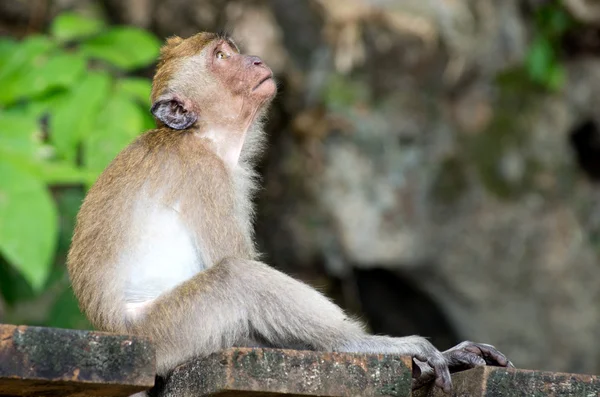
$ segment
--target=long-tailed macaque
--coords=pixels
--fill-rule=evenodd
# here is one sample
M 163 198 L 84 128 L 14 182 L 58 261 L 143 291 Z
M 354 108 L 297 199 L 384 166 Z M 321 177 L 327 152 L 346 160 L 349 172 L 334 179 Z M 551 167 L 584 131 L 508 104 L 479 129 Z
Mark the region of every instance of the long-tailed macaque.
M 415 361 L 415 385 L 435 378 L 437 385 L 447 391 L 452 387 L 449 369 L 488 365 L 511 366 L 505 356 L 489 345 L 466 342 L 443 353 L 421 336 L 397 337 L 367 335 L 362 326 L 316 290 L 260 262 L 253 238 L 251 198 L 257 184 L 252 160 L 262 147 L 261 118 L 277 90 L 272 72 L 259 57 L 243 55 L 229 37 L 210 33 L 201 33 L 187 39 L 170 38 L 162 49 L 152 89 L 152 112 L 157 121 L 157 128 L 142 135 L 120 153 L 107 168 L 87 194 L 80 211 L 68 259 L 68 267 L 74 291 L 84 312 L 93 324 L 101 330 L 150 336 L 157 347 L 157 372 L 162 375 L 194 356 L 202 356 L 233 346 L 292 347 L 327 351 L 389 353 L 412 356 Z

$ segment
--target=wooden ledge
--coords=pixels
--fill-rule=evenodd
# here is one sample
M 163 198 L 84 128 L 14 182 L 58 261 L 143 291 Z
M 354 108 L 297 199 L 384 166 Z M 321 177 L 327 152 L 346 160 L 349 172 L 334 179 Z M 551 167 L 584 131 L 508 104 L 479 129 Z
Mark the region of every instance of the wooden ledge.
M 271 349 L 232 348 L 205 358 L 198 358 L 176 368 L 168 378 L 160 381 L 150 392 L 150 397 L 195 397 L 216 395 L 221 396 L 273 396 L 277 395 L 296 396 L 411 396 L 411 358 L 387 355 L 350 354 Z
M 515 369 L 507 369 L 496 367 L 482 367 L 458 373 L 452 374 L 454 396 L 491 397 L 523 397 L 527 396 L 580 397 L 595 397 L 600 396 L 600 377 L 596 376 Z M 429 385 L 414 392 L 414 397 L 449 397 L 437 388 Z
M 97 332 L 8 325 L 0 325 L 0 396 L 63 396 L 76 395 L 112 397 L 129 395 L 153 387 L 155 378 L 155 353 L 150 341 L 142 338 Z
M 0 324 L 0 396 L 99 396 L 110 397 L 127 396 L 154 386 L 149 392 L 149 397 L 254 396 L 392 396 L 407 397 L 411 395 L 411 358 L 387 355 L 350 354 L 272 349 L 231 348 L 207 357 L 194 359 L 178 367 L 165 379 L 159 378 L 155 386 L 155 367 L 154 350 L 148 339 L 97 332 L 7 325 Z M 560 373 L 492 367 L 483 367 L 453 374 L 454 396 L 492 397 L 541 396 L 568 397 L 600 397 L 600 376 Z M 413 397 L 448 397 L 439 389 L 429 385 L 412 393 Z

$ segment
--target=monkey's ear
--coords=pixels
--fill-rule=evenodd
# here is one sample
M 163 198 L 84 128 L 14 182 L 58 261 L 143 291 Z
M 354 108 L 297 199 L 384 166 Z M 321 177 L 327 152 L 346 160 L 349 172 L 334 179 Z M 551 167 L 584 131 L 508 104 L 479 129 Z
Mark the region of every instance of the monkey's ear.
M 169 127 L 174 129 L 181 130 L 188 128 L 196 122 L 198 118 L 198 116 L 196 112 L 192 110 L 190 105 L 184 101 L 169 95 L 168 97 L 159 98 L 151 107 L 151 112 L 156 118 Z

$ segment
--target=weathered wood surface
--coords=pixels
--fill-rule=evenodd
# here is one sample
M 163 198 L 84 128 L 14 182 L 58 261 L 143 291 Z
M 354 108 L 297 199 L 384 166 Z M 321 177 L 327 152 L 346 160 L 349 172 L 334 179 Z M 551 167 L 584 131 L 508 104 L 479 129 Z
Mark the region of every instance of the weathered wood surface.
M 411 396 L 411 358 L 388 355 L 347 354 L 273 349 L 233 348 L 202 358 L 198 358 L 178 367 L 165 379 L 160 379 L 150 391 L 150 397 L 254 396 Z M 96 332 L 7 325 L 0 324 L 0 396 L 103 396 L 108 397 L 127 396 L 154 386 L 155 360 L 153 347 L 147 339 Z M 519 396 L 600 397 L 600 376 L 560 373 L 492 367 L 482 367 L 453 375 L 453 397 L 515 397 Z M 448 397 L 441 390 L 432 386 L 427 386 L 412 393 L 413 397 Z
M 278 395 L 295 396 L 317 395 L 322 396 L 411 396 L 411 358 L 387 355 L 346 354 L 272 349 L 257 349 L 233 348 L 207 357 L 193 360 L 179 367 L 165 380 L 158 381 L 154 389 L 149 394 L 154 397 L 249 396 L 274 396 Z
M 155 378 L 155 357 L 154 350 L 149 340 L 135 337 L 97 332 L 8 325 L 0 325 L 0 396 L 127 396 L 153 386 Z
M 517 369 L 507 369 L 495 367 L 481 367 L 452 375 L 453 385 L 453 396 L 460 397 L 543 397 L 549 396 L 554 397 L 600 397 L 600 376 L 549 372 Z M 449 397 L 440 390 L 432 386 L 427 386 L 414 392 L 414 397 Z

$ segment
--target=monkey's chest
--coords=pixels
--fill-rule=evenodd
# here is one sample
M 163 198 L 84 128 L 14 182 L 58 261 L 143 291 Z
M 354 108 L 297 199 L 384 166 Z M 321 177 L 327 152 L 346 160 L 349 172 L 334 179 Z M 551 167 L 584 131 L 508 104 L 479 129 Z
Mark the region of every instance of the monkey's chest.
M 144 200 L 140 200 L 137 204 L 132 221 L 132 228 L 129 234 L 131 249 L 121 256 L 122 264 L 128 268 L 125 293 L 127 302 L 134 303 L 139 303 L 154 299 L 164 292 L 172 289 L 201 271 L 206 267 L 201 254 L 201 248 L 197 240 L 178 211 L 177 206 L 173 208 Z

